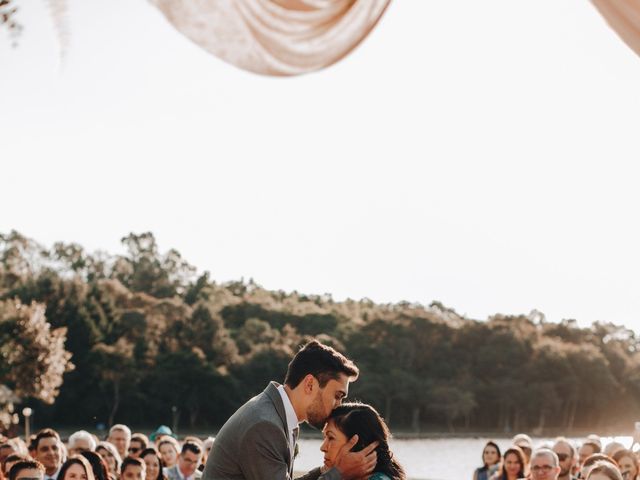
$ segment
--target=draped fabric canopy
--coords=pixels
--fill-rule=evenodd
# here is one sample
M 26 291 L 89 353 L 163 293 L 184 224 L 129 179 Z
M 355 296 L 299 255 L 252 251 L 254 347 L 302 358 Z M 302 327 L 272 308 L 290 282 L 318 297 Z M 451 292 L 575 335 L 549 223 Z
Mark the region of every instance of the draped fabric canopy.
M 344 57 L 363 40 L 380 19 L 391 0 L 148 0 L 155 5 L 178 30 L 204 49 L 222 59 L 243 69 L 266 75 L 297 75 L 317 70 L 330 65 Z M 591 0 L 615 31 L 640 56 L 640 0 Z
M 180 32 L 211 53 L 226 61 L 246 70 L 268 75 L 296 75 L 320 69 L 332 64 L 346 55 L 362 41 L 376 24 L 391 0 L 150 0 Z
M 640 0 L 592 0 L 595 5 L 611 26 L 626 43 L 640 56 Z

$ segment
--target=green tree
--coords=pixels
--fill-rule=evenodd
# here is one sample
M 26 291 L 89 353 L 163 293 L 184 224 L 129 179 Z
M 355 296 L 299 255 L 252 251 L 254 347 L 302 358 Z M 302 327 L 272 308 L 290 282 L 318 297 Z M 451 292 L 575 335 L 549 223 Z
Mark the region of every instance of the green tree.
M 133 357 L 134 345 L 124 338 L 120 338 L 114 345 L 107 345 L 103 343 L 99 343 L 94 346 L 92 350 L 92 354 L 91 363 L 99 367 L 100 377 L 100 382 L 99 387 L 103 394 L 103 398 L 108 408 L 108 426 L 114 425 L 121 403 L 123 390 L 135 388 L 135 384 L 130 381 L 132 372 L 134 372 L 134 362 Z
M 155 238 L 152 233 L 147 232 L 140 234 L 132 233 L 122 238 L 122 242 L 128 251 L 128 256 L 120 257 L 114 266 L 114 276 L 134 292 L 144 292 L 159 298 L 176 296 L 185 292 L 194 273 L 195 269 L 184 260 L 176 250 L 171 250 L 163 255 L 159 253 Z

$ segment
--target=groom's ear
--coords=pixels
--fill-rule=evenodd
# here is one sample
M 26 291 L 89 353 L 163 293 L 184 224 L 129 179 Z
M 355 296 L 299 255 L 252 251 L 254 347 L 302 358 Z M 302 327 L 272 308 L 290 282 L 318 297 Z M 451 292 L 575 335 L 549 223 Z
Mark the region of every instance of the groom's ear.
M 302 380 L 303 388 L 304 393 L 309 394 L 313 393 L 316 387 L 319 387 L 319 384 L 316 378 L 311 374 L 307 374 Z

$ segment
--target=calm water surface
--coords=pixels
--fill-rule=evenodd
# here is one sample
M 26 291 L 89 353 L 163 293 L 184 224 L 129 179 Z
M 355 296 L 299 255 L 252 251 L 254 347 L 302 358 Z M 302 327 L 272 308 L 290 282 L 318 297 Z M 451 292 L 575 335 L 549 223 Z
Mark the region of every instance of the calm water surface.
M 445 439 L 434 439 L 392 440 L 391 446 L 392 450 L 407 472 L 410 479 L 421 480 L 471 480 L 474 470 L 481 465 L 481 452 L 489 438 L 447 438 Z M 323 461 L 323 456 L 319 449 L 321 444 L 321 440 L 303 439 L 300 442 L 300 452 L 295 464 L 296 471 L 306 471 L 321 465 Z M 493 438 L 504 452 L 510 445 L 510 439 Z M 533 438 L 534 446 L 541 446 L 546 442 L 552 442 L 550 438 Z M 631 445 L 632 437 L 615 437 L 615 440 L 620 442 L 627 446 Z M 614 439 L 611 437 L 603 437 L 603 443 L 607 443 Z

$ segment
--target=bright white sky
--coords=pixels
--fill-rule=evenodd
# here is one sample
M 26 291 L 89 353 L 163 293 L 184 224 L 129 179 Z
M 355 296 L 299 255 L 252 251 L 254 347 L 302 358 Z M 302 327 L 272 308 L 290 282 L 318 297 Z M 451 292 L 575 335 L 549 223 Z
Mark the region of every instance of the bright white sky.
M 395 0 L 376 29 L 355 52 L 331 69 L 297 78 L 265 78 L 239 70 L 204 52 L 174 30 L 154 7 L 142 0 L 69 0 L 70 45 L 61 64 L 45 1 L 19 2 L 25 28 L 17 50 L 0 36 L 0 233 L 15 229 L 49 247 L 56 240 L 80 243 L 89 250 L 122 251 L 118 240 L 129 232 L 153 231 L 163 251 L 175 246 L 191 263 L 221 281 L 252 277 L 266 288 L 333 294 L 336 299 L 368 297 L 379 302 L 406 300 L 427 304 L 436 299 L 470 317 L 482 319 L 494 313 L 527 313 L 535 307 L 553 321 L 573 317 L 584 325 L 600 318 L 640 329 L 640 240 L 638 170 L 640 127 L 640 60 L 609 28 L 593 6 L 585 0 L 538 0 L 534 2 L 459 0 Z

